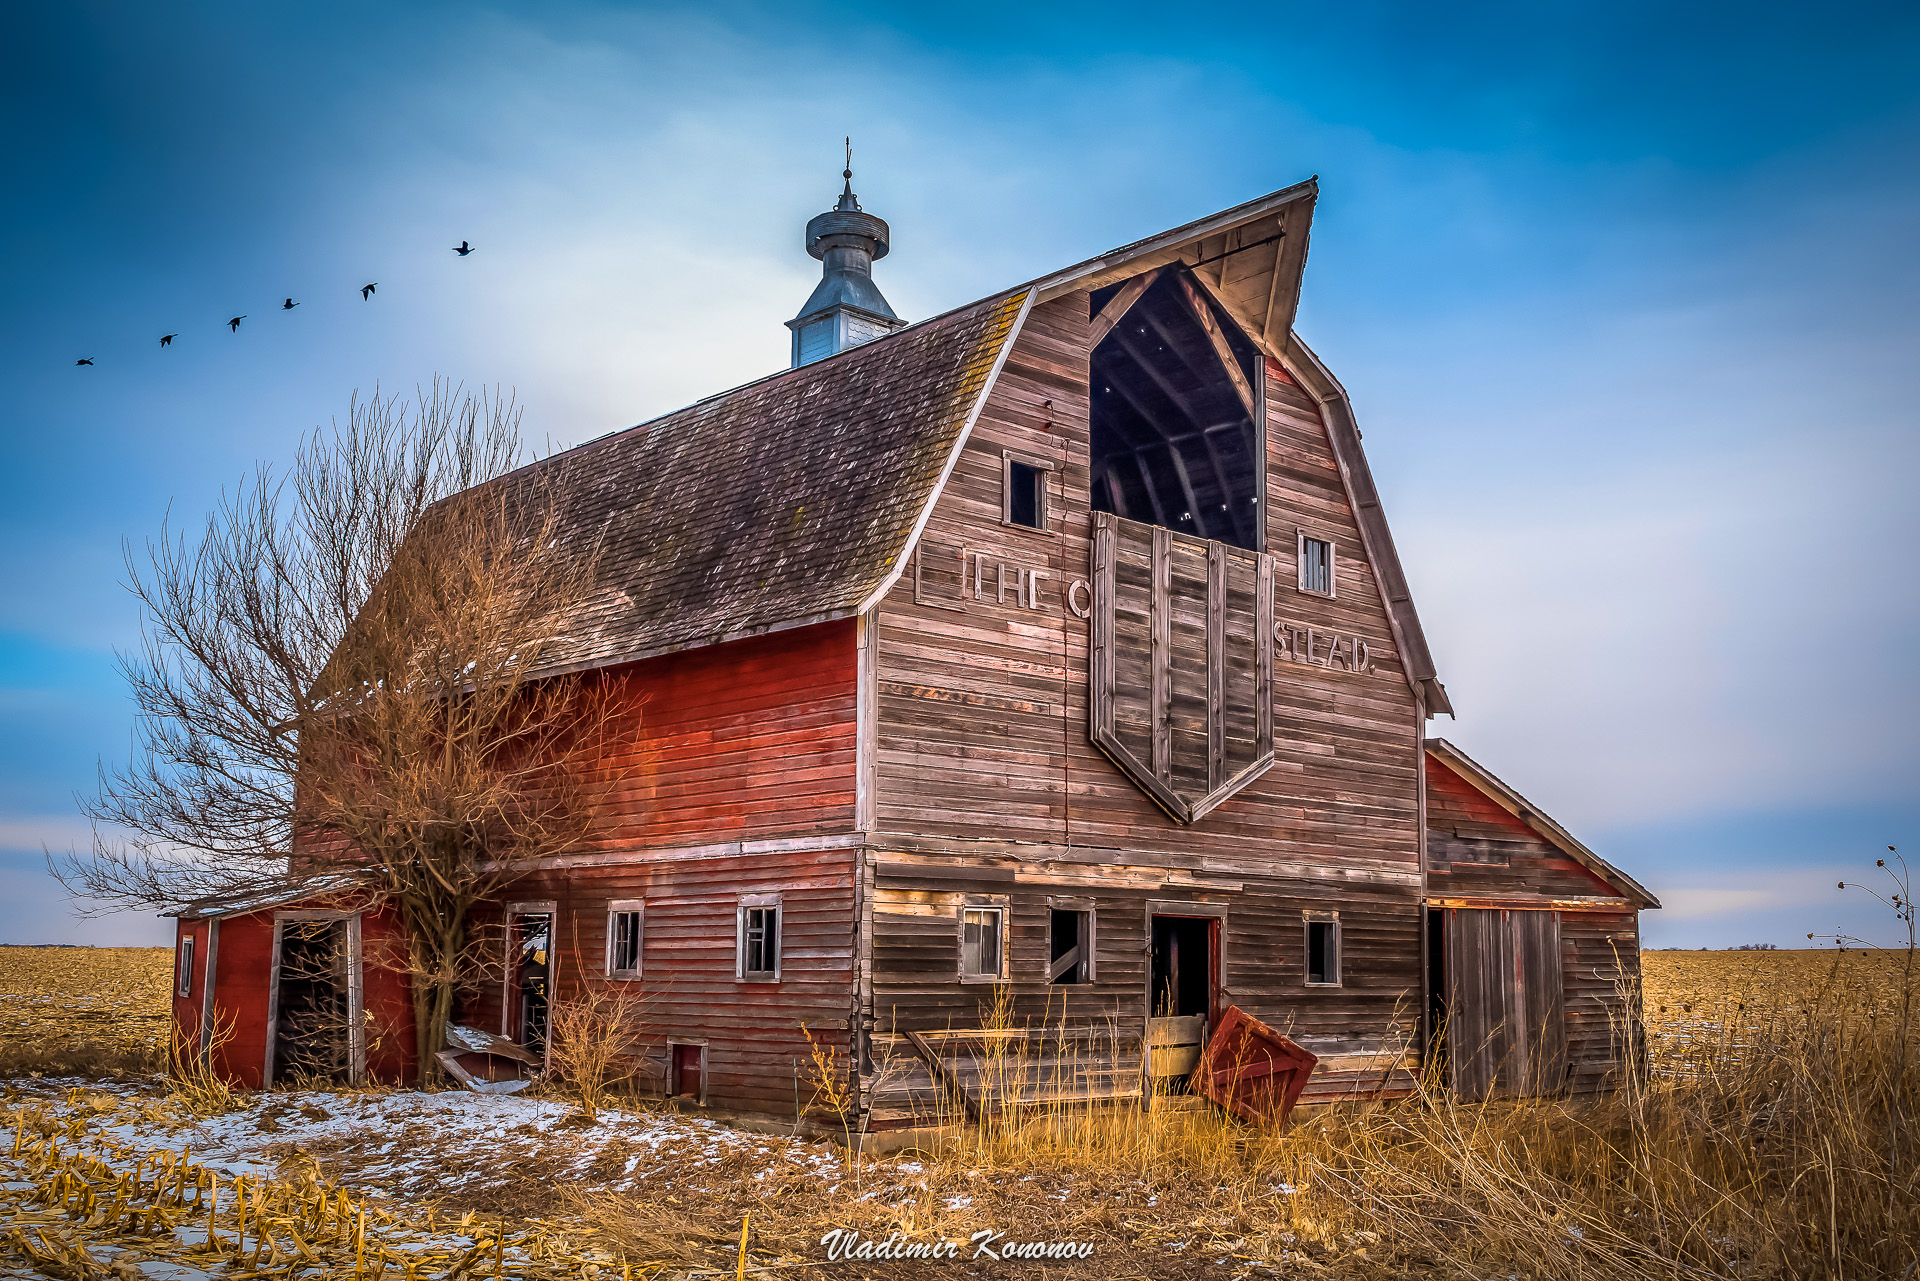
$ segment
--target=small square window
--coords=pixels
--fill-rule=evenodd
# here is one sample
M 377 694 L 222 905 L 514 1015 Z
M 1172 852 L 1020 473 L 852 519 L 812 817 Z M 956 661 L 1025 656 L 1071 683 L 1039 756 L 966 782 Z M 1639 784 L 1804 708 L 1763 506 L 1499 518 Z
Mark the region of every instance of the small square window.
M 1341 986 L 1339 923 L 1335 917 L 1309 917 L 1306 921 L 1306 986 Z
M 745 979 L 778 980 L 780 967 L 780 906 L 776 904 L 742 905 L 738 910 L 738 977 Z
M 1047 478 L 1051 465 L 1036 459 L 1022 459 L 1008 454 L 1004 456 L 1002 519 L 1004 523 L 1042 531 L 1048 529 L 1047 494 Z
M 606 971 L 608 976 L 616 978 L 638 978 L 642 968 L 643 906 L 642 901 L 613 901 L 608 910 Z
M 1298 586 L 1300 591 L 1331 597 L 1335 596 L 1335 546 L 1331 541 L 1310 537 L 1302 533 L 1298 539 Z
M 177 996 L 186 997 L 191 995 L 193 977 L 192 974 L 196 940 L 191 935 L 181 938 L 178 950 L 176 990 Z
M 1054 984 L 1082 984 L 1091 982 L 1093 972 L 1092 911 L 1054 908 L 1050 913 L 1050 961 L 1047 981 Z
M 1004 910 L 996 907 L 968 907 L 963 910 L 961 934 L 961 973 L 963 978 L 998 980 L 1002 975 L 1003 933 Z

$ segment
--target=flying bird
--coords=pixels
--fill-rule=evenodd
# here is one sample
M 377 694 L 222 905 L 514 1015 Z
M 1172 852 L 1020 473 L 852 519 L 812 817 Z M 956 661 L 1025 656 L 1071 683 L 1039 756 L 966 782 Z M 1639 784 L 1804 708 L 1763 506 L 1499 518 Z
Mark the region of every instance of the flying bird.
M 474 248 L 467 241 L 463 240 L 462 244 L 451 251 L 461 256 L 465 256 L 473 252 Z
M 228 322 L 231 332 L 236 332 L 240 324 L 247 317 L 245 314 L 231 318 Z
M 368 300 L 377 291 L 377 282 L 373 282 L 362 286 L 360 290 L 363 296 L 363 301 Z
M 295 302 L 292 298 L 288 297 L 284 301 L 282 305 L 282 310 L 289 310 L 294 308 L 301 304 Z
M 172 339 L 178 335 L 174 333 L 162 336 L 159 340 L 159 346 L 164 347 L 170 346 Z
M 76 366 L 93 366 L 95 361 L 91 358 L 81 358 L 76 360 Z

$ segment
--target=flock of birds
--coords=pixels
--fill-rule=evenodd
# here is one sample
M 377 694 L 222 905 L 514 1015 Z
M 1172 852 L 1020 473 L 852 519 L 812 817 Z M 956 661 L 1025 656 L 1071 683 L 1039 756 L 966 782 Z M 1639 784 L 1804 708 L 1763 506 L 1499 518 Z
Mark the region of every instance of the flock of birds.
M 358 288 L 364 301 L 370 301 L 377 291 L 378 282 L 370 282 Z M 249 318 L 246 313 L 230 317 L 225 323 L 233 333 L 237 333 L 242 322 Z M 475 251 L 475 247 L 463 239 L 460 245 L 450 250 L 463 258 Z M 289 311 L 303 305 L 291 297 L 286 297 L 278 310 Z M 159 346 L 166 349 L 180 333 L 176 332 L 162 335 L 159 339 Z M 94 366 L 96 361 L 91 357 L 81 357 L 75 361 L 76 366 Z

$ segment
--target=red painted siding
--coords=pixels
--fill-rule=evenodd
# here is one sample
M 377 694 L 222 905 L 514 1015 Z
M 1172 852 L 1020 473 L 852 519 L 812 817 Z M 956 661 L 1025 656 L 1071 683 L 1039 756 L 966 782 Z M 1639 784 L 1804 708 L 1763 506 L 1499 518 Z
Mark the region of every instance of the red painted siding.
M 856 705 L 855 624 L 848 619 L 646 660 L 611 673 L 639 725 L 602 777 L 609 789 L 592 847 L 618 850 L 850 831 L 854 820 Z

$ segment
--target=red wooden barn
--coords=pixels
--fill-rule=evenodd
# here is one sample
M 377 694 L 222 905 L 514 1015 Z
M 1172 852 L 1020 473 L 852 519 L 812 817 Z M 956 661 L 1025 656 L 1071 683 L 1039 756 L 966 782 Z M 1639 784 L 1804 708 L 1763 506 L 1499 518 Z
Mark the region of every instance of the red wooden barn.
M 870 275 L 891 234 L 847 192 L 806 230 L 824 276 L 792 327 L 794 367 L 517 472 L 556 478 L 577 531 L 604 538 L 598 595 L 572 619 L 554 672 L 602 671 L 630 695 L 639 730 L 592 842 L 530 867 L 493 914 L 514 941 L 508 973 L 462 1010 L 463 1023 L 541 1047 L 551 1001 L 615 984 L 646 999 L 645 1077 L 663 1092 L 726 1114 L 788 1119 L 808 1102 L 806 1028 L 846 1058 L 856 1082 L 854 1123 L 877 1131 L 920 1124 L 956 1089 L 975 1106 L 994 1097 L 1134 1097 L 1157 1081 L 1176 1089 L 1228 1007 L 1238 1006 L 1320 1057 L 1304 1100 L 1406 1089 L 1423 1053 L 1448 1054 L 1466 1094 L 1597 1087 L 1632 1053 L 1624 1019 L 1637 978 L 1636 911 L 1654 900 L 1458 752 L 1424 736 L 1427 719 L 1451 708 L 1430 656 L 1343 387 L 1292 329 L 1318 186 L 1308 181 L 912 325 L 894 316 Z M 223 917 L 214 983 L 251 994 L 247 1071 L 273 1076 L 272 968 L 300 908 Z M 242 921 L 249 961 L 228 968 Z M 185 917 L 181 945 L 212 925 Z

